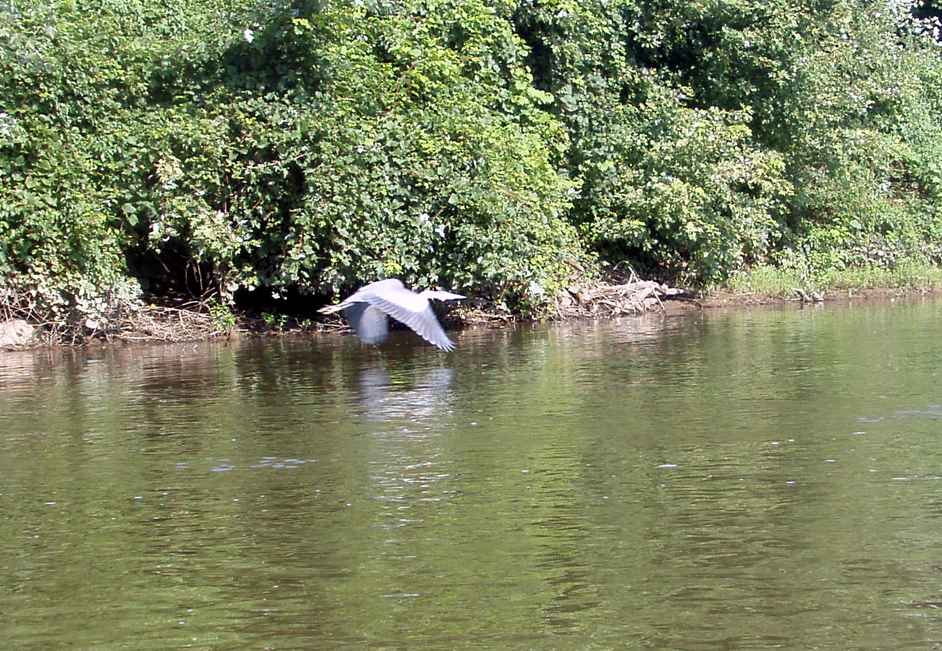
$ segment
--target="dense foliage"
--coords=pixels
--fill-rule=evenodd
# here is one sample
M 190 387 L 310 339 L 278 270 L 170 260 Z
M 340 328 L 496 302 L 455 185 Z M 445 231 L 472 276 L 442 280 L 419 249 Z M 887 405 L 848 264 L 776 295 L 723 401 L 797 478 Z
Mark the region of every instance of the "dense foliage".
M 4 305 L 42 320 L 107 323 L 135 305 L 139 292 L 213 294 L 225 305 L 250 298 L 312 295 L 323 300 L 373 278 L 396 276 L 415 286 L 441 285 L 470 292 L 518 310 L 534 312 L 569 279 L 623 263 L 691 283 L 718 283 L 750 265 L 771 263 L 796 268 L 834 268 L 942 260 L 942 71 L 934 5 L 854 1 L 496 0 L 235 0 L 224 4 L 205 0 L 0 0 L 0 290 Z

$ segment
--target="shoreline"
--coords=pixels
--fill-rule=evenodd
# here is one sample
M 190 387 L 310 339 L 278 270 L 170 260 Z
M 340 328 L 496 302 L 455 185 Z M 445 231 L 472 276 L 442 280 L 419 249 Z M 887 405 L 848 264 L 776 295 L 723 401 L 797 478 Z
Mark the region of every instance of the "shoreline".
M 28 343 L 9 345 L 0 344 L 0 353 L 46 349 L 65 349 L 231 340 L 245 338 L 295 337 L 308 335 L 349 333 L 350 329 L 342 319 L 322 320 L 298 319 L 281 315 L 273 324 L 271 317 L 248 312 L 236 313 L 229 329 L 217 328 L 210 313 L 201 310 L 149 305 L 143 308 L 133 321 L 142 328 L 110 333 L 89 332 L 86 336 L 68 341 L 56 340 L 50 335 L 34 334 Z M 858 303 L 892 303 L 898 300 L 942 296 L 942 287 L 871 287 L 827 290 L 812 297 L 797 288 L 793 296 L 756 292 L 745 292 L 724 288 L 699 296 L 687 294 L 663 297 L 632 311 L 617 311 L 607 314 L 573 314 L 542 319 L 527 319 L 508 314 L 489 313 L 479 307 L 470 306 L 450 312 L 443 320 L 444 324 L 453 328 L 482 327 L 500 328 L 519 323 L 596 321 L 660 313 L 671 318 L 695 313 L 760 308 L 847 305 Z
M 924 296 L 942 296 L 942 287 L 869 287 L 865 288 L 851 288 L 831 289 L 821 292 L 821 301 L 807 300 L 797 295 L 789 296 L 741 292 L 725 289 L 710 293 L 703 299 L 703 307 L 710 309 L 744 307 L 768 305 L 847 304 L 857 302 L 892 302 L 901 298 L 914 298 Z
M 893 303 L 899 300 L 915 300 L 928 297 L 942 298 L 942 287 L 874 287 L 868 288 L 833 289 L 822 292 L 819 300 L 804 300 L 798 296 L 787 296 L 757 293 L 747 293 L 724 289 L 709 293 L 696 301 L 696 305 L 690 306 L 676 302 L 668 307 L 666 313 L 671 316 L 678 316 L 696 311 L 721 311 L 760 308 L 792 307 L 801 308 L 812 306 L 850 306 L 856 304 L 868 304 Z

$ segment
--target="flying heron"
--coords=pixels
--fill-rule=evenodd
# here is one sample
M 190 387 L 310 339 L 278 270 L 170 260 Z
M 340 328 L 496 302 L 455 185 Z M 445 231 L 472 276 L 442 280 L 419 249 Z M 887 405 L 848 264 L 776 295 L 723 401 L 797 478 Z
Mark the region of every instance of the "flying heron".
M 454 344 L 446 335 L 431 308 L 430 299 L 445 301 L 466 298 L 461 295 L 443 291 L 427 290 L 417 293 L 405 288 L 399 279 L 387 279 L 368 284 L 338 304 L 321 308 L 320 313 L 331 314 L 342 310 L 360 339 L 370 345 L 384 342 L 388 335 L 388 316 L 392 317 L 406 325 L 428 342 L 445 351 L 454 350 Z

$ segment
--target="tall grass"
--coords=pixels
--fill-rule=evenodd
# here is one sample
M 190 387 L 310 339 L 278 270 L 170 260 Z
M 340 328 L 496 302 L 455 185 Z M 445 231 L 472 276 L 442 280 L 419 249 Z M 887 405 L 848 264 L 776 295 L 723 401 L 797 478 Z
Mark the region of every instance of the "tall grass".
M 933 290 L 942 288 L 942 268 L 920 261 L 906 261 L 891 268 L 879 267 L 868 267 L 810 272 L 761 266 L 733 276 L 726 289 L 736 294 L 775 297 L 792 296 L 796 287 L 806 291 L 830 292 L 857 289 Z

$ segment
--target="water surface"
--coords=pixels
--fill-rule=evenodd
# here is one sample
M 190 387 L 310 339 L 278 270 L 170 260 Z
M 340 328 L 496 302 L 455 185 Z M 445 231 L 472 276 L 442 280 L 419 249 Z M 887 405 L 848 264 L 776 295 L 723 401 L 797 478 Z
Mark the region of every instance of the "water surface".
M 16 649 L 321 648 L 353 647 L 424 648 L 942 648 L 942 466 L 942 302 L 798 310 L 763 310 L 457 333 L 458 352 L 444 355 L 401 332 L 380 350 L 362 347 L 351 337 L 0 354 L 0 638 Z

